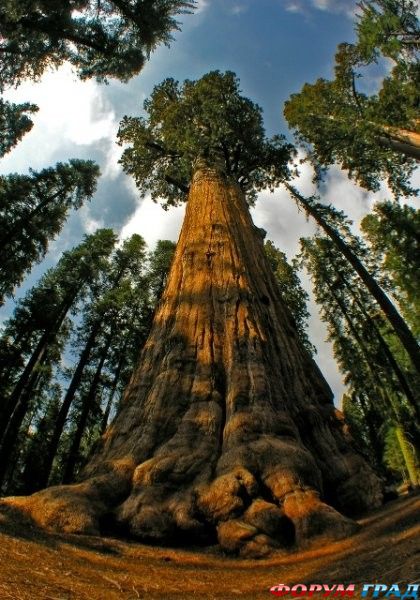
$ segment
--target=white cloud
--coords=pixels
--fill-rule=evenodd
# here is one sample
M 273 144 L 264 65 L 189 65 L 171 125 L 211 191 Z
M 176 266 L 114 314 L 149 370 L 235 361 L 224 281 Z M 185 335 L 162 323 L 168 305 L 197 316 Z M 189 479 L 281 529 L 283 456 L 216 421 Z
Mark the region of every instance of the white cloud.
M 136 210 L 123 227 L 120 233 L 120 239 L 124 239 L 136 233 L 141 235 L 145 240 L 149 248 L 153 248 L 159 239 L 168 239 L 177 242 L 185 213 L 185 205 L 171 208 L 166 212 L 160 204 L 153 202 L 149 195 L 144 198 L 140 199 Z M 138 197 L 138 193 L 132 180 L 127 179 L 127 184 L 135 196 Z
M 110 143 L 109 143 L 106 154 L 105 163 L 101 170 L 103 176 L 112 179 L 116 179 L 123 171 L 122 167 L 119 163 L 123 150 L 121 146 L 117 145 L 116 141 L 118 129 L 118 124 L 116 121 L 111 129 L 110 134 L 108 137 Z
M 291 1 L 286 4 L 285 9 L 289 12 L 303 12 L 302 6 L 300 2 L 298 1 Z
M 282 185 L 275 192 L 265 191 L 259 194 L 259 197 L 255 207 L 251 211 L 253 219 L 256 225 L 263 228 L 267 231 L 267 238 L 272 240 L 289 258 L 293 258 L 299 250 L 299 237 L 313 234 L 314 230 L 313 224 L 308 221 L 305 215 L 297 206 L 295 202 L 291 199 L 288 191 Z M 301 174 L 296 184 L 299 189 L 303 194 L 308 195 L 313 192 L 311 183 L 312 175 L 310 167 L 304 163 L 301 169 Z
M 239 4 L 235 4 L 231 7 L 229 12 L 234 15 L 236 16 L 241 14 L 247 11 L 248 7 L 246 5 L 237 3 Z
M 5 156 L 0 167 L 2 172 L 19 171 L 26 171 L 29 165 L 36 170 L 49 165 L 51 157 L 67 146 L 88 146 L 103 140 L 109 143 L 115 139 L 118 124 L 113 109 L 105 102 L 100 86 L 93 80 L 82 82 L 76 79 L 69 66 L 65 65 L 56 71 L 46 73 L 38 83 L 26 82 L 16 89 L 8 90 L 4 95 L 5 99 L 17 102 L 31 101 L 39 106 L 39 112 L 33 116 L 34 127 L 10 154 Z M 111 151 L 110 158 L 110 169 L 115 161 Z
M 91 215 L 91 207 L 85 204 L 79 210 L 79 215 L 83 224 L 85 234 L 93 234 L 96 230 L 104 227 L 105 225 L 104 221 L 96 219 Z
M 357 8 L 356 0 L 282 0 L 285 10 L 292 12 L 308 13 L 312 9 L 345 14 L 350 17 L 353 17 L 356 12 Z
M 195 16 L 196 15 L 204 12 L 209 6 L 209 0 L 197 0 L 197 6 L 194 11 Z

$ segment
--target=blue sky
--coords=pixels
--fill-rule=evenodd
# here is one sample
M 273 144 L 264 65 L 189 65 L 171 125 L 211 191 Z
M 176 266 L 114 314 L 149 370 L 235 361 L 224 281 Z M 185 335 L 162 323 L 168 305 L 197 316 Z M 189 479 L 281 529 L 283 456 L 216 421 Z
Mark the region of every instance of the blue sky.
M 183 215 L 183 207 L 166 212 L 146 198 L 140 199 L 131 180 L 123 174 L 118 164 L 121 149 L 114 142 L 120 119 L 125 115 L 141 114 L 142 104 L 155 85 L 167 77 L 195 79 L 214 69 L 235 71 L 240 79 L 242 91 L 263 108 L 267 134 L 282 133 L 291 137 L 282 115 L 283 105 L 291 93 L 299 91 L 305 82 L 331 76 L 335 50 L 339 42 L 353 40 L 354 0 L 200 0 L 195 15 L 182 16 L 182 31 L 176 33 L 171 47 L 158 47 L 140 75 L 125 85 L 114 81 L 107 85 L 98 85 L 95 81 L 79 82 L 67 65 L 47 75 L 38 83 L 24 83 L 18 89 L 6 91 L 5 97 L 15 101 L 32 101 L 41 109 L 34 119 L 34 127 L 13 152 L 0 161 L 0 173 L 25 172 L 31 167 L 36 170 L 73 158 L 93 158 L 101 167 L 102 174 L 97 193 L 92 202 L 71 216 L 62 233 L 52 245 L 45 260 L 33 269 L 23 289 L 17 291 L 16 297 L 37 280 L 44 270 L 55 263 L 63 251 L 77 244 L 85 233 L 94 231 L 98 227 L 111 227 L 125 236 L 138 231 L 151 246 L 160 238 L 177 239 Z M 298 239 L 315 231 L 282 189 L 274 194 L 263 192 L 253 213 L 255 222 L 266 229 L 269 237 L 291 258 L 298 249 Z M 349 182 L 344 174 L 333 168 L 329 178 L 325 199 L 347 212 L 358 223 L 378 196 L 369 195 Z M 311 300 L 310 336 L 318 348 L 317 361 L 339 400 L 343 386 L 328 345 L 324 343 L 325 329 Z M 301 191 L 311 192 L 311 173 L 304 168 L 300 181 Z M 11 300 L 0 312 L 2 321 L 11 314 L 14 304 Z M 304 284 L 309 290 L 309 282 L 304 277 Z

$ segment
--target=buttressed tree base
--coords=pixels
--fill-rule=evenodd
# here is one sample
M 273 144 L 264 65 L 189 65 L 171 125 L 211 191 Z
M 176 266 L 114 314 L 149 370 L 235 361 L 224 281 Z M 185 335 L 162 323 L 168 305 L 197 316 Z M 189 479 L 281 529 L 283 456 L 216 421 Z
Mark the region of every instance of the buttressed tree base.
M 3 502 L 28 513 L 38 525 L 66 532 L 92 534 L 112 530 L 137 539 L 163 544 L 218 543 L 226 551 L 245 556 L 264 556 L 274 549 L 303 546 L 311 539 L 332 540 L 352 534 L 359 526 L 347 516 L 380 505 L 382 498 L 380 481 L 348 441 L 329 388 L 311 357 L 299 342 L 292 317 L 283 302 L 265 256 L 261 232 L 253 225 L 243 192 L 222 171 L 199 160 L 192 182 L 183 227 L 166 287 L 138 367 L 126 391 L 121 410 L 106 434 L 78 484 L 50 488 L 28 497 L 7 499 Z

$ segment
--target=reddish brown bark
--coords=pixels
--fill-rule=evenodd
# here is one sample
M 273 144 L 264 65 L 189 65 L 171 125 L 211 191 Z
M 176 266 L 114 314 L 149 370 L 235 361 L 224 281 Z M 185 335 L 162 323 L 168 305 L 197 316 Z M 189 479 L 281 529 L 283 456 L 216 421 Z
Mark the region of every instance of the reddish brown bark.
M 183 226 L 168 282 L 138 367 L 128 387 L 120 413 L 104 435 L 103 442 L 78 485 L 53 488 L 13 503 L 23 506 L 39 523 L 71 531 L 98 532 L 104 520 L 110 519 L 134 537 L 162 542 L 211 540 L 216 535 L 223 549 L 245 555 L 263 555 L 275 547 L 302 543 L 311 537 L 338 538 L 354 532 L 356 525 L 327 504 L 351 514 L 379 504 L 382 496 L 377 478 L 345 438 L 332 401 L 331 392 L 315 364 L 299 342 L 292 319 L 282 301 L 265 256 L 262 239 L 253 224 L 245 200 L 238 187 L 216 171 L 202 166 L 195 172 Z

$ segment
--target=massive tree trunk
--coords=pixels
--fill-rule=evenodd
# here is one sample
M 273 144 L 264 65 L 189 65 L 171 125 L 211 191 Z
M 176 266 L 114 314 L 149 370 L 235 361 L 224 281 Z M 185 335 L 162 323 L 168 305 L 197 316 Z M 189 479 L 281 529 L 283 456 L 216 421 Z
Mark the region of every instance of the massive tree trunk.
M 350 515 L 381 503 L 380 482 L 344 436 L 330 390 L 311 357 L 300 344 L 293 321 L 282 300 L 264 253 L 262 238 L 253 224 L 242 192 L 222 174 L 201 164 L 193 179 L 185 219 L 168 282 L 137 369 L 127 389 L 119 415 L 106 432 L 101 444 L 77 485 L 50 488 L 31 497 L 6 501 L 29 512 L 37 523 L 71 532 L 98 533 L 102 528 L 118 527 L 135 538 L 165 543 L 218 540 L 223 549 L 243 555 L 263 555 L 275 547 L 304 544 L 310 538 L 335 539 L 351 534 L 357 526 L 331 506 Z

